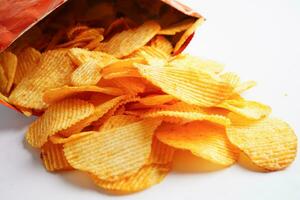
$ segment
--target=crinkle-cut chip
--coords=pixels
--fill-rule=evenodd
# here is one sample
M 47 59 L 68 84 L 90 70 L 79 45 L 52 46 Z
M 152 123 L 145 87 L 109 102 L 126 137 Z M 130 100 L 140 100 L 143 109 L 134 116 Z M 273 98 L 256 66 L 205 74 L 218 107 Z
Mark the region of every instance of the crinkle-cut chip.
M 49 141 L 42 146 L 41 151 L 41 157 L 43 161 L 44 165 L 47 170 L 51 172 L 58 171 L 70 170 L 73 169 L 69 164 L 66 159 L 64 155 L 63 149 L 63 145 L 59 144 L 53 144 L 53 143 Z
M 0 93 L 4 93 L 2 94 L 6 93 L 7 83 L 8 85 L 8 80 L 5 74 L 5 72 L 3 67 L 0 62 Z
M 78 66 L 79 66 L 87 62 L 92 59 L 97 61 L 100 66 L 103 67 L 112 63 L 116 62 L 117 60 L 114 56 L 107 54 L 103 52 L 97 51 L 90 51 L 85 49 L 77 48 L 73 48 L 69 50 L 68 54 L 72 61 L 74 63 Z
M 57 133 L 70 127 L 80 121 L 88 117 L 94 113 L 95 109 L 93 105 L 85 101 L 77 99 L 68 99 L 52 105 L 45 111 L 43 115 L 30 125 L 28 132 L 27 130 L 26 138 L 29 144 L 30 144 L 34 147 L 40 148 L 44 144 L 47 142 L 49 136 L 51 136 Z
M 114 96 L 101 93 L 93 93 L 89 98 L 89 102 L 95 105 L 99 105 L 105 103 L 105 102 L 110 100 L 116 97 Z
M 84 137 L 88 135 L 93 134 L 92 130 L 87 132 L 82 132 L 74 134 L 73 134 L 68 137 L 67 138 L 62 136 L 58 134 L 54 135 L 50 137 L 49 136 L 49 141 L 50 141 L 54 144 L 62 144 L 73 141 L 74 140 Z
M 255 86 L 256 86 L 256 82 L 254 81 L 248 81 L 241 83 L 234 89 L 234 93 L 237 94 L 241 94 L 246 91 L 250 89 Z
M 76 86 L 80 86 L 95 85 L 99 82 L 102 76 L 100 72 L 101 68 L 96 60 L 90 60 L 85 63 L 81 65 L 72 73 L 71 80 L 72 85 Z
M 75 39 L 62 44 L 60 44 L 56 46 L 55 45 L 55 49 L 64 48 L 73 48 L 78 47 L 78 44 L 82 44 L 81 43 L 85 45 L 89 42 L 93 40 L 96 37 L 92 36 L 88 36 L 90 37 L 80 38 L 75 38 Z M 82 46 L 84 45 L 79 45 Z
M 160 33 L 157 34 L 162 35 L 175 35 L 177 33 L 185 31 L 189 28 L 194 24 L 196 20 L 191 18 L 189 18 L 175 24 L 171 25 L 170 26 L 165 28 L 158 32 Z
M 87 92 L 91 92 L 102 93 L 107 95 L 118 96 L 124 94 L 124 93 L 121 89 L 117 88 L 108 87 L 88 86 L 63 86 L 63 87 L 51 89 L 45 92 L 43 99 L 45 102 L 46 103 L 50 105 L 66 98 L 68 98 L 80 93 Z
M 5 93 L 9 94 L 10 91 L 14 82 L 14 80 L 16 72 L 18 61 L 17 56 L 10 52 L 6 51 L 1 53 L 0 54 L 0 63 L 2 66 L 4 70 L 7 79 L 6 90 L 5 88 Z
M 171 95 L 165 94 L 161 94 L 163 95 L 153 95 L 147 96 L 143 98 L 142 98 L 138 101 L 142 104 L 150 106 L 155 105 L 162 105 L 166 103 L 172 102 L 173 101 L 177 99 Z
M 222 165 L 227 166 L 231 165 L 237 161 L 238 155 L 238 151 L 229 141 L 226 135 L 225 128 L 208 122 L 193 122 L 183 125 L 175 125 L 167 124 L 163 125 L 156 131 L 156 135 L 159 140 L 164 143 L 173 147 L 180 149 L 188 150 L 192 152 L 196 156 L 200 157 L 212 162 Z
M 150 45 L 151 47 L 155 47 L 155 48 L 159 49 L 164 52 L 168 55 L 171 55 L 173 51 L 173 46 L 171 42 L 163 36 L 159 36 L 159 35 L 157 36 L 153 39 L 151 40 Z
M 90 28 L 88 29 L 83 31 L 76 36 L 75 39 L 87 38 L 92 37 L 96 38 L 100 36 L 103 36 L 105 30 L 103 29 L 105 28 Z
M 226 117 L 222 115 L 218 114 L 212 114 L 208 112 L 203 108 L 196 106 L 190 105 L 182 102 L 179 102 L 172 105 L 162 107 L 164 108 L 153 109 L 143 114 L 142 117 L 149 118 L 161 118 L 165 121 L 167 122 L 182 123 L 188 123 L 192 121 L 208 121 L 225 126 L 229 126 L 230 124 L 230 120 Z
M 157 138 L 154 134 L 152 142 L 152 148 L 151 153 L 148 159 L 147 164 L 156 164 L 163 165 L 168 164 L 173 162 L 174 152 L 175 154 L 175 148 L 172 147 L 163 143 L 157 139 Z
M 223 71 L 223 65 L 221 65 L 221 64 L 211 60 L 204 60 L 194 56 L 187 54 L 180 54 L 176 56 L 175 56 L 170 60 L 170 64 L 179 68 L 190 68 L 194 70 L 204 70 L 211 73 L 216 74 L 218 74 Z
M 66 50 L 54 50 L 52 51 L 48 51 L 42 54 L 42 56 L 38 66 L 36 68 L 32 73 L 22 79 L 22 80 L 12 92 L 9 97 L 9 101 L 13 104 L 27 108 L 30 108 L 38 110 L 43 110 L 49 106 L 43 101 L 43 96 L 46 91 L 50 89 L 60 87 L 66 85 L 70 82 L 69 77 L 72 72 L 73 72 L 74 68 L 68 56 Z
M 270 118 L 266 118 L 261 120 L 249 122 L 240 120 L 237 124 L 236 123 L 226 129 L 227 135 L 231 143 L 236 146 L 247 155 L 254 164 L 264 169 L 269 171 L 273 171 L 280 170 L 285 168 L 291 164 L 295 158 L 297 150 L 297 138 L 294 132 L 290 126 L 285 122 L 281 120 L 277 119 Z
M 148 21 L 136 29 L 132 29 L 126 30 L 113 36 L 108 42 L 104 43 L 105 44 L 101 46 L 100 45 L 98 50 L 102 51 L 117 57 L 117 58 L 121 58 L 130 54 L 147 44 L 159 31 L 160 29 L 160 25 L 156 22 L 152 21 Z
M 193 25 L 188 28 L 181 37 L 179 41 L 176 44 L 174 50 L 174 52 L 176 52 L 184 45 L 187 40 L 196 30 L 205 20 L 204 18 L 200 18 L 196 20 Z
M 241 83 L 240 78 L 237 74 L 231 72 L 227 72 L 221 75 L 220 76 L 220 77 L 222 80 L 230 85 L 234 88 L 236 88 Z
M 139 78 L 141 77 L 137 69 L 133 68 L 129 68 L 131 69 L 122 69 L 122 71 L 110 73 L 102 77 L 105 79 L 110 80 L 108 79 L 123 78 Z
M 144 58 L 147 63 L 148 64 L 155 67 L 156 66 L 162 66 L 166 64 L 170 56 L 164 52 L 157 48 L 149 46 L 144 46 L 136 51 L 133 55 L 135 57 L 139 57 Z
M 136 117 L 138 116 L 122 115 L 116 115 L 111 117 L 110 117 L 103 125 L 100 129 L 100 131 L 104 131 L 116 128 L 130 124 L 140 121 L 140 118 Z
M 64 144 L 64 149 L 65 155 L 70 165 L 76 169 L 89 172 L 104 180 L 113 181 L 118 179 L 121 177 L 127 177 L 135 173 L 146 163 L 151 151 L 151 147 L 152 137 L 156 128 L 160 125 L 160 121 L 148 119 L 115 128 L 113 129 L 100 131 L 80 139 Z
M 131 28 L 130 27 L 131 20 L 127 18 L 122 17 L 120 18 L 119 18 L 113 21 L 105 31 L 105 36 L 110 36 L 123 31 Z
M 105 102 L 96 106 L 95 109 L 95 111 L 88 116 L 89 117 L 84 118 L 71 126 L 70 127 L 59 132 L 59 134 L 64 135 L 62 136 L 68 137 L 73 134 L 78 133 L 88 126 L 92 123 L 96 121 L 102 117 L 112 109 L 116 106 L 122 101 L 129 98 L 128 96 L 124 95 L 122 96 L 116 97 Z
M 217 77 L 203 71 L 195 70 L 187 68 L 181 68 L 174 66 L 160 66 L 152 67 L 144 65 L 137 64 L 137 69 L 138 68 L 141 75 L 147 79 L 155 85 L 161 88 L 164 92 L 173 96 L 182 101 L 187 103 L 205 107 L 210 107 L 218 104 L 232 95 L 233 88 L 229 85 L 221 80 Z
M 99 46 L 100 42 L 104 40 L 104 38 L 101 34 L 101 36 L 99 36 L 91 41 L 86 45 L 82 48 L 84 48 L 89 50 L 93 50 L 97 48 Z
M 84 25 L 78 25 L 76 26 L 75 26 L 71 28 L 67 31 L 67 36 L 69 40 L 73 40 L 74 39 L 82 32 L 88 29 L 89 29 L 89 27 Z
M 18 64 L 17 66 L 16 73 L 14 81 L 15 84 L 19 84 L 23 78 L 24 77 L 28 75 L 28 73 L 31 73 L 38 65 L 41 57 L 41 53 L 37 50 L 31 47 L 28 47 L 20 52 L 17 56 L 18 60 Z
M 246 118 L 254 120 L 258 120 L 267 116 L 271 113 L 272 109 L 268 106 L 258 102 L 245 100 L 243 99 L 229 99 L 224 101 L 216 107 L 220 107 L 228 110 Z
M 111 181 L 100 179 L 96 176 L 92 174 L 89 174 L 92 178 L 96 185 L 107 190 L 115 192 L 130 193 L 136 192 L 147 189 L 148 188 L 154 185 L 159 183 L 164 179 L 171 169 L 171 165 L 158 165 L 152 164 L 154 165 L 149 165 L 141 167 L 138 172 L 126 178 L 122 178 L 118 180 L 114 181 Z
M 121 89 L 125 92 L 129 94 L 134 95 L 139 93 L 143 93 L 145 91 L 146 87 L 145 83 L 144 82 L 141 78 L 133 77 L 120 77 L 122 78 L 118 78 L 110 79 L 117 87 Z

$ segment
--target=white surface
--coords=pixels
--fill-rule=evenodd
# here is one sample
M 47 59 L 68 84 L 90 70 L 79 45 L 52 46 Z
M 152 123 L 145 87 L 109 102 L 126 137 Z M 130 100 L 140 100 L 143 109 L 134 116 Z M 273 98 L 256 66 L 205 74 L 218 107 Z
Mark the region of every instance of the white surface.
M 273 107 L 273 115 L 283 118 L 291 124 L 300 137 L 300 127 L 299 123 L 300 113 L 300 76 L 300 0 L 228 0 L 224 1 L 210 0 L 187 0 L 181 2 L 186 2 L 191 5 L 208 19 L 204 26 L 199 30 L 187 51 L 199 56 L 218 60 L 226 64 L 227 70 L 236 72 L 241 75 L 244 80 L 252 79 L 258 81 L 258 86 L 247 93 L 247 97 L 261 101 Z M 41 199 L 46 200 L 50 199 L 61 200 L 70 199 L 75 200 L 83 199 L 87 200 L 98 199 L 170 199 L 174 200 L 185 199 L 228 199 L 232 200 L 245 199 L 253 200 L 264 199 L 280 200 L 284 199 L 295 200 L 300 200 L 300 163 L 299 158 L 286 170 L 273 173 L 260 173 L 249 171 L 237 165 L 227 169 L 213 172 L 185 173 L 173 172 L 162 183 L 147 190 L 133 195 L 123 196 L 111 196 L 103 193 L 95 188 L 90 180 L 78 173 L 52 174 L 48 173 L 44 170 L 37 153 L 24 144 L 23 137 L 26 125 L 31 121 L 8 109 L 0 106 L 0 200 L 36 200 Z

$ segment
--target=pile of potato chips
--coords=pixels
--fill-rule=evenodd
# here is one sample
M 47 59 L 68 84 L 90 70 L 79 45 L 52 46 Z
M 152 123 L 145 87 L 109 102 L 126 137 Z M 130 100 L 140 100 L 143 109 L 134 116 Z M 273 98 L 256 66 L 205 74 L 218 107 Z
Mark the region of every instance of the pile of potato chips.
M 241 94 L 255 85 L 253 81 L 242 82 L 237 74 L 222 71 L 222 66 L 216 62 L 200 59 L 187 54 L 179 54 L 180 50 L 204 19 L 193 18 L 181 19 L 166 26 L 161 20 L 147 20 L 140 24 L 127 17 L 114 18 L 108 26 L 92 27 L 82 23 L 71 26 L 57 33 L 39 49 L 24 45 L 0 54 L 0 99 L 12 104 L 27 116 L 34 114 L 41 116 L 31 124 L 26 134 L 26 139 L 30 145 L 41 150 L 41 156 L 47 171 L 79 170 L 87 173 L 99 187 L 111 191 L 128 193 L 142 190 L 162 181 L 171 170 L 175 150 L 188 150 L 194 155 L 225 167 L 234 164 L 243 152 L 255 165 L 267 171 L 274 171 L 284 169 L 296 158 L 297 138 L 288 124 L 281 120 L 269 117 L 271 110 L 269 106 L 242 98 Z M 126 14 L 134 16 L 134 11 Z

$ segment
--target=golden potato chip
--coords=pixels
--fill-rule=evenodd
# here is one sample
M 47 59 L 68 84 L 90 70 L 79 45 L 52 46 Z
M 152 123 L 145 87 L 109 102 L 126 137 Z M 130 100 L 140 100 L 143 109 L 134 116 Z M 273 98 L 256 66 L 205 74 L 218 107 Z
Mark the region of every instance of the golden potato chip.
M 84 46 L 95 38 L 95 36 L 88 36 L 90 37 L 76 38 L 75 39 L 59 45 L 55 46 L 55 48 L 53 49 L 68 48 L 82 47 Z M 102 35 L 102 40 L 104 39 Z
M 8 102 L 8 98 L 5 96 L 0 92 L 0 100 L 7 102 Z M 1 80 L 0 83 L 1 85 Z
M 100 42 L 104 40 L 104 37 L 102 35 L 97 37 L 91 41 L 86 45 L 82 48 L 84 48 L 89 50 L 93 50 L 97 48 L 100 44 Z
M 16 106 L 17 109 L 23 113 L 21 114 L 23 114 L 27 117 L 28 117 L 32 116 L 33 112 L 32 109 L 25 108 L 18 106 Z
M 160 66 L 152 67 L 144 65 L 138 64 L 136 65 L 143 77 L 144 77 L 167 93 L 186 103 L 206 107 L 210 107 L 216 105 L 231 96 L 233 88 L 229 85 L 221 80 L 217 77 L 203 71 L 195 70 L 187 68 L 183 68 L 174 66 Z
M 110 117 L 107 121 L 107 122 L 102 125 L 104 126 L 101 126 L 100 131 L 103 131 L 112 129 L 117 128 L 121 126 L 123 126 L 140 121 L 140 118 L 136 117 L 137 116 L 123 115 L 117 115 Z
M 165 126 L 161 126 L 156 132 L 157 138 L 162 142 L 176 148 L 192 151 L 191 152 L 195 155 L 220 165 L 228 166 L 233 164 L 237 160 L 238 156 L 238 151 L 235 147 L 231 145 L 226 135 L 225 128 L 221 126 L 215 125 L 208 122 L 194 122 L 187 124 L 179 126 L 180 125 L 174 125 L 166 124 Z
M 177 66 L 175 67 L 182 68 L 190 68 L 194 70 L 199 70 L 203 71 L 204 70 L 210 73 L 217 74 L 218 74 L 223 71 L 223 65 L 220 64 L 214 61 L 208 60 L 204 60 L 197 57 L 192 56 L 188 54 L 181 54 L 174 56 L 170 61 L 170 65 Z
M 41 57 L 41 53 L 35 49 L 31 47 L 30 47 L 23 50 L 17 55 L 18 61 L 17 70 L 16 68 L 16 73 L 14 81 L 15 84 L 19 84 L 23 78 L 24 77 L 28 75 L 28 73 L 32 73 L 36 66 L 37 67 L 38 65 Z
M 38 110 L 43 110 L 49 106 L 43 101 L 43 96 L 46 91 L 50 89 L 60 87 L 68 84 L 70 80 L 67 77 L 73 72 L 74 68 L 70 60 L 67 55 L 67 51 L 63 50 L 54 50 L 52 51 L 48 51 L 42 54 L 42 56 L 38 66 L 36 68 L 32 73 L 22 79 L 22 80 L 12 92 L 9 97 L 9 101 L 13 104 L 26 108 L 30 108 Z
M 188 28 L 181 37 L 180 39 L 176 44 L 174 50 L 174 52 L 176 52 L 184 45 L 187 40 L 196 30 L 205 20 L 204 18 L 200 18 L 196 20 L 193 25 Z
M 249 119 L 256 120 L 263 118 L 267 116 L 271 113 L 272 109 L 268 106 L 258 102 L 253 101 L 249 101 L 242 99 L 230 99 L 222 102 L 221 104 L 217 105 L 217 107 L 220 107 L 228 110 L 244 117 Z
M 226 117 L 222 115 L 216 114 L 212 114 L 208 112 L 204 109 L 197 106 L 189 105 L 185 103 L 181 102 L 179 102 L 172 105 L 165 106 L 161 108 L 155 109 L 153 109 L 141 115 L 146 118 L 161 118 L 165 121 L 167 122 L 180 123 L 187 123 L 193 121 L 208 121 L 225 126 L 231 125 L 230 124 L 230 120 Z
M 137 172 L 147 160 L 151 151 L 151 147 L 152 137 L 156 128 L 160 125 L 160 121 L 154 120 L 143 120 L 138 122 L 137 122 L 109 130 L 104 130 L 74 141 L 64 144 L 64 149 L 65 155 L 69 163 L 76 169 L 89 172 L 95 175 L 100 179 L 113 181 L 119 179 L 120 176 L 123 177 L 129 176 Z
M 158 49 L 162 51 L 168 55 L 171 55 L 173 51 L 173 46 L 171 42 L 163 36 L 159 36 L 159 35 L 157 36 L 153 39 L 151 40 L 150 45 L 150 46 Z
M 92 60 L 96 60 L 101 67 L 102 68 L 108 65 L 117 61 L 117 60 L 114 56 L 107 54 L 103 52 L 95 51 L 91 51 L 79 48 L 73 48 L 69 50 L 68 54 L 72 61 L 74 63 L 78 66 L 85 64 L 87 62 L 92 59 Z
M 10 52 L 3 52 L 1 53 L 0 54 L 0 63 L 3 68 L 4 71 L 7 79 L 7 82 L 5 92 L 6 93 L 8 94 L 10 91 L 12 87 L 14 81 L 17 65 L 18 61 L 16 55 Z
M 87 132 L 82 132 L 73 134 L 68 137 L 67 138 L 62 136 L 58 134 L 54 135 L 49 137 L 49 141 L 50 141 L 54 144 L 62 144 L 73 141 L 74 140 L 84 137 L 88 135 L 93 134 L 93 132 L 91 131 Z
M 240 120 L 239 122 L 234 124 L 226 129 L 227 135 L 231 143 L 236 146 L 248 156 L 254 164 L 266 170 L 270 171 L 274 171 L 283 169 L 290 165 L 295 158 L 297 150 L 297 138 L 295 134 L 289 125 L 285 122 L 278 119 L 266 118 L 261 120 L 249 122 Z
M 79 93 L 86 92 L 94 92 L 117 96 L 124 94 L 124 93 L 121 89 L 117 88 L 108 87 L 88 86 L 63 86 L 63 87 L 51 89 L 46 91 L 43 97 L 43 100 L 49 105 L 69 97 L 72 96 L 73 96 Z
M 157 139 L 156 135 L 153 136 L 152 144 L 152 148 L 151 153 L 148 159 L 147 164 L 155 164 L 164 165 L 169 164 L 173 162 L 173 157 L 175 152 L 175 148 L 172 147 L 163 143 Z
M 126 30 L 113 36 L 110 40 L 97 48 L 97 50 L 99 50 L 120 58 L 128 55 L 132 53 L 136 50 L 144 46 L 145 45 L 158 33 L 160 29 L 160 25 L 157 23 L 153 21 L 148 21 L 139 27 L 135 29 Z
M 89 27 L 84 25 L 76 25 L 78 26 L 71 27 L 70 30 L 67 31 L 67 36 L 69 40 L 72 40 L 76 38 L 76 36 L 77 36 L 82 32 L 88 29 L 89 29 Z
M 43 161 L 45 167 L 48 171 L 52 172 L 54 171 L 71 170 L 72 168 L 67 161 L 64 155 L 63 149 L 63 145 L 59 144 L 54 144 L 50 142 L 48 142 L 42 146 L 41 151 L 41 157 Z
M 196 20 L 191 18 L 184 20 L 178 23 L 172 25 L 161 30 L 158 34 L 161 35 L 175 35 L 175 34 L 180 32 L 185 31 L 189 28 L 194 24 Z
M 80 121 L 88 117 L 94 113 L 95 109 L 93 105 L 85 101 L 77 99 L 68 99 L 61 102 L 52 105 L 47 109 L 43 115 L 30 125 L 29 129 L 26 134 L 26 138 L 29 144 L 30 144 L 34 147 L 40 148 L 44 144 L 47 142 L 49 136 L 51 136 L 58 132 L 66 129 L 70 127 Z
M 234 90 L 235 95 L 236 94 L 240 94 L 250 89 L 255 86 L 256 86 L 256 82 L 254 81 L 249 81 L 242 83 L 237 86 Z
M 134 52 L 133 56 L 144 58 L 147 63 L 148 64 L 154 67 L 157 66 L 161 66 L 165 65 L 170 56 L 164 52 L 157 48 L 148 46 L 145 46 L 139 49 L 135 52 Z
M 128 94 L 133 95 L 135 95 L 139 93 L 143 93 L 145 91 L 146 87 L 146 86 L 143 80 L 139 78 L 135 77 L 122 77 L 120 78 L 115 78 L 110 80 L 117 86 L 117 87 L 121 89 Z
M 98 64 L 96 60 L 90 60 L 85 63 L 81 65 L 72 73 L 71 80 L 72 85 L 76 86 L 80 86 L 95 85 L 99 82 L 102 76 L 100 72 L 101 68 Z
M 4 69 L 1 64 L 0 62 L 0 93 L 6 93 L 7 83 L 8 85 L 8 80 L 5 73 Z
M 139 191 L 144 190 L 152 186 L 161 182 L 166 176 L 172 167 L 169 165 L 161 166 L 163 165 L 157 165 L 153 164 L 153 165 L 144 166 L 138 170 L 139 171 L 131 176 L 114 181 L 103 180 L 92 174 L 90 175 L 97 186 L 98 186 L 107 190 L 118 192 L 129 193 L 131 193 Z
M 227 72 L 221 75 L 220 76 L 220 77 L 222 80 L 230 85 L 234 88 L 235 88 L 240 85 L 240 77 L 236 74 L 231 72 Z
M 171 95 L 164 94 L 162 95 L 153 95 L 147 96 L 143 98 L 140 99 L 139 102 L 144 105 L 149 106 L 162 105 L 166 103 L 171 102 L 177 99 L 175 98 Z

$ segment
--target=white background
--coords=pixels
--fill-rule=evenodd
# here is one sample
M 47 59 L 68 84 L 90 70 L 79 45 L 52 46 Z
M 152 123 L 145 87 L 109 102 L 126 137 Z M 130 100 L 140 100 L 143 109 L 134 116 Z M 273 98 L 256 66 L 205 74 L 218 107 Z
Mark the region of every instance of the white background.
M 300 138 L 300 39 L 300 0 L 294 0 L 182 0 L 181 2 L 189 4 L 207 18 L 206 23 L 200 28 L 191 44 L 186 51 L 198 56 L 217 60 L 225 64 L 227 70 L 237 72 L 245 80 L 252 79 L 258 81 L 258 86 L 247 93 L 248 98 L 261 101 L 273 107 L 273 115 L 282 118 L 290 123 Z M 199 167 L 198 172 L 182 172 L 178 169 L 171 173 L 162 183 L 142 192 L 125 196 L 114 196 L 105 194 L 95 187 L 91 181 L 83 175 L 79 173 L 70 172 L 62 174 L 52 174 L 45 171 L 37 153 L 25 144 L 23 138 L 26 127 L 31 121 L 0 105 L 0 200 L 36 200 L 41 199 L 45 200 L 80 199 L 90 200 L 95 199 L 170 199 L 174 200 L 185 199 L 228 199 L 232 200 L 239 199 L 247 199 L 251 200 L 266 199 L 279 200 L 283 199 L 300 200 L 300 161 L 299 157 L 287 170 L 273 173 L 261 173 L 250 171 L 238 165 L 222 170 L 210 172 Z

